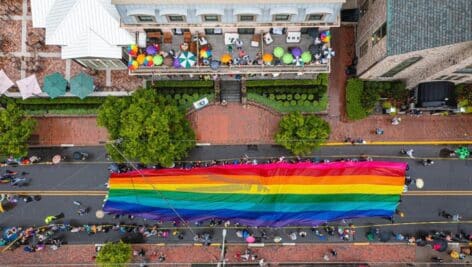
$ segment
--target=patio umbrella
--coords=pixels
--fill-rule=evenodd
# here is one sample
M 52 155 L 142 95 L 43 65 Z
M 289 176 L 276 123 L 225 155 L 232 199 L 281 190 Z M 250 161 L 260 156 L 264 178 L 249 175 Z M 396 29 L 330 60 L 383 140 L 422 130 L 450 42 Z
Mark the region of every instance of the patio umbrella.
M 86 97 L 94 91 L 94 87 L 93 78 L 85 73 L 82 72 L 70 79 L 70 83 L 71 93 L 77 96 L 82 99 Z
M 298 57 L 300 57 L 302 53 L 302 50 L 298 47 L 296 47 L 291 50 L 293 56 Z
M 44 82 L 43 91 L 47 93 L 51 98 L 56 98 L 56 97 L 64 95 L 66 91 L 67 83 L 67 82 L 61 74 L 57 72 L 56 72 L 52 74 L 44 77 Z
M 217 70 L 219 68 L 220 64 L 220 62 L 215 60 L 212 60 L 210 63 L 210 68 L 213 70 Z
M 202 48 L 204 49 L 201 49 L 199 54 L 200 58 L 208 58 L 212 56 L 212 52 L 211 50 L 207 48 Z
M 139 68 L 139 64 L 136 60 L 132 60 L 128 62 L 128 69 L 131 70 L 135 70 Z
M 164 60 L 162 56 L 161 55 L 157 55 L 153 57 L 153 61 L 155 66 L 159 66 L 162 65 Z
M 304 51 L 306 52 L 303 52 L 301 56 L 301 60 L 305 63 L 307 63 L 311 62 L 312 58 L 312 56 L 310 52 L 308 51 Z
M 185 68 L 189 68 L 193 66 L 196 62 L 196 58 L 194 54 L 192 52 L 186 51 L 184 52 L 182 52 L 178 58 L 181 66 Z
M 138 58 L 136 59 L 139 64 L 140 65 L 142 65 L 143 64 L 145 59 L 145 55 L 144 54 L 140 54 L 136 57 Z
M 23 99 L 26 99 L 34 95 L 40 94 L 41 93 L 41 89 L 37 80 L 36 76 L 34 74 L 26 78 L 19 80 L 16 82 L 21 94 Z
M 180 68 L 181 66 L 179 59 L 180 58 L 174 58 L 173 65 L 174 68 Z
M 14 84 L 9 78 L 3 70 L 4 69 L 0 70 L 0 95 L 6 92 L 10 87 L 14 85 Z
M 232 60 L 232 56 L 229 54 L 223 54 L 220 59 L 222 63 L 228 63 Z
M 282 58 L 282 62 L 285 64 L 291 64 L 293 63 L 293 59 L 294 59 L 292 55 L 292 54 L 287 53 L 285 54 L 284 54 Z
M 284 54 L 284 49 L 281 47 L 275 47 L 273 51 L 274 56 L 278 58 L 281 58 Z
M 157 52 L 157 50 L 155 46 L 153 45 L 151 45 L 147 47 L 146 50 L 147 55 L 155 55 Z
M 269 63 L 273 61 L 273 55 L 269 53 L 265 53 L 262 58 L 264 62 Z
M 418 178 L 415 180 L 415 184 L 418 189 L 422 189 L 424 186 L 424 180 L 420 178 Z
M 164 64 L 165 65 L 171 67 L 172 67 L 174 60 L 172 56 L 168 56 L 166 57 L 165 57 L 163 62 Z

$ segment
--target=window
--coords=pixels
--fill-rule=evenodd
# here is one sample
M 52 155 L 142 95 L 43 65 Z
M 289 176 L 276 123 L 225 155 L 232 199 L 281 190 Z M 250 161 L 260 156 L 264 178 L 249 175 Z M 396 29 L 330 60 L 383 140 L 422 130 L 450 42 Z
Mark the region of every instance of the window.
M 155 21 L 155 17 L 151 16 L 143 15 L 139 15 L 137 16 L 136 16 L 138 21 L 141 22 L 153 22 Z
M 222 29 L 220 28 L 205 28 L 204 30 L 206 35 L 221 35 L 222 33 Z
M 472 65 L 469 65 L 464 68 L 460 69 L 454 72 L 457 73 L 472 74 Z
M 239 15 L 239 21 L 243 22 L 246 21 L 255 21 L 255 15 Z
M 289 21 L 290 19 L 290 15 L 288 14 L 277 14 L 273 16 L 273 20 L 276 21 Z
M 323 20 L 324 14 L 310 14 L 308 15 L 306 20 L 309 21 L 318 21 Z
M 253 34 L 255 33 L 255 29 L 253 28 L 238 28 L 238 33 L 241 34 Z
M 184 16 L 178 15 L 170 15 L 168 16 L 167 17 L 169 22 L 183 22 L 185 21 Z
M 190 32 L 190 29 L 186 28 L 174 28 L 176 29 L 172 29 L 173 33 L 176 35 L 183 35 L 183 33 L 188 32 Z
M 367 55 L 368 49 L 368 41 L 365 41 L 361 46 L 359 50 L 359 57 L 362 58 L 366 53 Z
M 203 15 L 202 18 L 203 16 L 203 21 L 206 22 L 218 22 L 220 21 L 220 17 L 217 15 Z
M 422 57 L 415 57 L 407 59 L 406 60 L 400 63 L 387 72 L 380 76 L 383 77 L 392 77 L 399 73 L 400 72 L 414 64 L 422 59 Z
M 372 46 L 376 45 L 381 39 L 386 36 L 387 32 L 387 24 L 385 23 L 378 29 L 372 35 Z
M 367 12 L 369 7 L 369 0 L 365 0 L 360 7 L 359 11 L 360 15 L 360 17 L 364 16 Z

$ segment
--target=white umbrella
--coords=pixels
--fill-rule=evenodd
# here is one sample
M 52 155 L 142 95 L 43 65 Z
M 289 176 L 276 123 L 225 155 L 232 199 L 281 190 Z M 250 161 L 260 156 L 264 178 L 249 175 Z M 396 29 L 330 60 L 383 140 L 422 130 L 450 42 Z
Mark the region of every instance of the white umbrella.
M 424 180 L 420 178 L 417 178 L 415 181 L 416 186 L 418 189 L 422 189 L 424 186 Z
M 14 84 L 9 78 L 6 74 L 3 69 L 1 70 L 0 71 L 0 95 L 5 93 L 10 87 L 14 85 Z
M 26 99 L 33 96 L 41 93 L 41 89 L 37 80 L 36 76 L 34 74 L 30 76 L 21 80 L 19 80 L 16 82 L 21 94 L 23 99 Z

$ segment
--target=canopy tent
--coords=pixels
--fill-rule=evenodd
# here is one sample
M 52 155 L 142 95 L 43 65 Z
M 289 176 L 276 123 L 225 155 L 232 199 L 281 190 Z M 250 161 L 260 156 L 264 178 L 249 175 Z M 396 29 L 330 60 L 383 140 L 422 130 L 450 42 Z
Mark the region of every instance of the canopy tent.
M 86 74 L 82 72 L 70 79 L 70 83 L 71 93 L 77 96 L 82 99 L 83 99 L 93 92 L 94 90 L 93 78 Z
M 52 98 L 56 98 L 56 97 L 64 95 L 66 91 L 67 85 L 67 80 L 59 73 L 57 72 L 50 75 L 46 76 L 45 75 L 43 90 Z
M 20 91 L 20 93 L 23 99 L 26 99 L 33 96 L 41 93 L 41 89 L 37 80 L 36 76 L 34 74 L 26 78 L 19 80 L 16 82 L 18 87 Z
M 109 193 L 103 211 L 118 214 L 131 214 L 149 219 L 171 221 L 180 218 L 189 221 L 199 221 L 214 218 L 233 221 L 252 226 L 266 226 L 277 227 L 289 225 L 319 225 L 328 221 L 362 217 L 393 217 L 404 188 L 406 163 L 374 161 L 376 162 L 337 162 L 321 164 L 305 163 L 290 164 L 286 163 L 250 165 L 220 165 L 203 168 L 181 169 L 147 169 L 123 173 L 112 173 L 109 182 Z
M 0 71 L 0 95 L 5 93 L 8 89 L 14 85 L 14 84 L 9 78 L 6 74 L 3 69 L 1 70 Z

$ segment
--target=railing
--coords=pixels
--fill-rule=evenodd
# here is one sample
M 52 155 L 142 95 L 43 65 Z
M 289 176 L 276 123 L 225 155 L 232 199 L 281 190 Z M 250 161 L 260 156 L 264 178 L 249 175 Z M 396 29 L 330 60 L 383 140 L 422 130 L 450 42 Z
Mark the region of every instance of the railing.
M 330 62 L 327 64 L 313 64 L 301 66 L 289 65 L 279 65 L 275 66 L 265 65 L 234 65 L 232 66 L 222 65 L 216 70 L 211 69 L 209 66 L 197 66 L 186 69 L 184 68 L 176 68 L 164 66 L 148 67 L 140 67 L 139 69 L 129 72 L 130 75 L 198 75 L 219 74 L 217 75 L 226 74 L 264 74 L 287 73 L 291 73 L 295 74 L 300 73 L 330 73 Z

